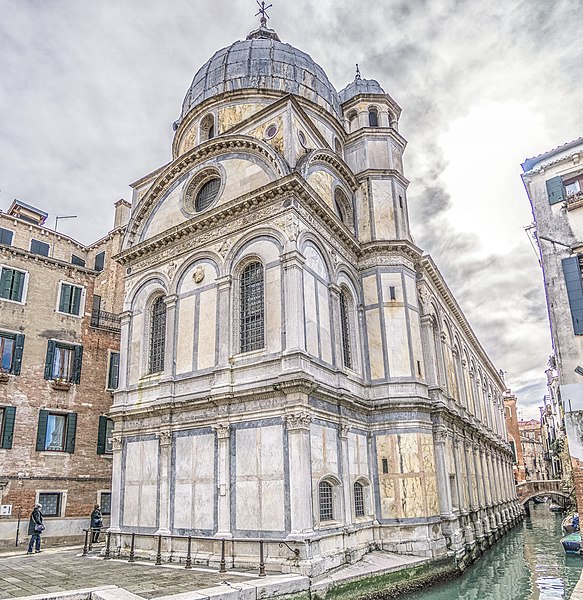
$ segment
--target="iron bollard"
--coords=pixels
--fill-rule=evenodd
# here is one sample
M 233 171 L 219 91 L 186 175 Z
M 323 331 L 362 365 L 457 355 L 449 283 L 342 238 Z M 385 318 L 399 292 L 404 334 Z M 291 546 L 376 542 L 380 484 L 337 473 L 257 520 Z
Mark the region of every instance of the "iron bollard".
M 88 530 L 83 530 L 85 531 L 85 535 L 83 551 L 82 555 L 85 556 L 87 555 L 88 551 Z
M 157 552 L 155 565 L 160 565 L 162 564 L 161 555 L 162 537 L 160 534 L 158 537 Z
M 89 541 L 88 550 L 91 551 L 93 542 L 94 530 L 95 529 L 91 528 L 89 530 Z
M 259 573 L 259 577 L 264 577 L 266 576 L 265 572 L 264 553 L 264 542 L 262 539 L 259 543 L 260 549 L 260 554 Z
M 131 544 L 130 548 L 129 561 L 127 562 L 135 562 L 135 533 L 131 533 Z
M 106 560 L 110 559 L 110 546 L 111 534 L 108 530 L 108 532 L 106 532 L 106 544 L 104 558 Z
M 226 573 L 225 551 L 225 539 L 221 539 L 221 555 L 220 568 L 219 572 L 222 573 Z
M 191 547 L 191 536 L 188 536 L 187 554 L 185 568 L 188 569 L 192 568 Z

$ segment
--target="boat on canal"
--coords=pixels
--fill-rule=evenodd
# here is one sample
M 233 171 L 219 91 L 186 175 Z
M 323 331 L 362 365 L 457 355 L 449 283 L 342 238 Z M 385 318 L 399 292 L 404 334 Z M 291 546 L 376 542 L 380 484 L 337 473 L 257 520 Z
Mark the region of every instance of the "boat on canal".
M 567 554 L 581 554 L 581 535 L 579 532 L 575 532 L 569 534 L 561 539 L 561 543 L 564 549 Z
M 566 516 L 562 523 L 562 529 L 565 534 L 569 534 L 579 532 L 579 517 L 578 513 L 574 513 Z
M 560 512 L 564 510 L 561 506 L 555 503 L 551 503 L 549 506 L 549 511 L 554 512 Z

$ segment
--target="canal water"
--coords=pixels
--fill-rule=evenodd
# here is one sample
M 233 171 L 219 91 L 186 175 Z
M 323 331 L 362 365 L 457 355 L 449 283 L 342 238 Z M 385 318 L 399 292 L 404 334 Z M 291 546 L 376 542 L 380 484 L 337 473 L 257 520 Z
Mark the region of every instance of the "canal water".
M 530 502 L 531 516 L 526 518 L 464 573 L 461 577 L 444 584 L 438 584 L 421 593 L 406 595 L 407 600 L 545 600 L 568 599 L 580 577 L 583 565 L 583 558 L 565 554 L 560 543 L 563 513 L 550 513 L 547 504 L 534 505 Z

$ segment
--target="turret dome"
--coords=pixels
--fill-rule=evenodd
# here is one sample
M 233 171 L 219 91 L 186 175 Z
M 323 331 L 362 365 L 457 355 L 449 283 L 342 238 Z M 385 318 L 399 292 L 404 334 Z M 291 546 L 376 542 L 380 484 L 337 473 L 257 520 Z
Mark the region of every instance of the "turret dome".
M 317 104 L 338 118 L 341 114 L 340 103 L 338 93 L 321 67 L 307 54 L 288 44 L 281 42 L 274 30 L 263 26 L 249 34 L 246 40 L 235 42 L 229 46 L 218 51 L 198 70 L 184 99 L 180 121 L 194 108 L 207 99 L 225 92 L 247 89 L 258 90 L 270 90 L 302 97 Z
M 361 94 L 385 94 L 385 92 L 378 82 L 373 79 L 363 79 L 357 76 L 354 81 L 347 85 L 344 89 L 339 92 L 340 102 L 343 104 L 349 100 Z

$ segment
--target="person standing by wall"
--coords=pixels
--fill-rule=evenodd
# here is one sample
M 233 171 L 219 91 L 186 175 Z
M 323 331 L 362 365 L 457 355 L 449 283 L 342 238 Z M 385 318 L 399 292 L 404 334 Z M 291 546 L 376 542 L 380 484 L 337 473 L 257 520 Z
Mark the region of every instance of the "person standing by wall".
M 35 547 L 35 552 L 37 553 L 41 552 L 41 535 L 45 528 L 43 523 L 42 506 L 41 504 L 35 504 L 29 522 L 28 533 L 31 537 L 29 542 L 27 554 L 32 554 L 33 546 Z
M 102 514 L 99 504 L 96 504 L 91 514 L 91 522 L 90 526 L 92 531 L 92 543 L 97 543 L 99 539 L 100 531 L 103 525 Z

